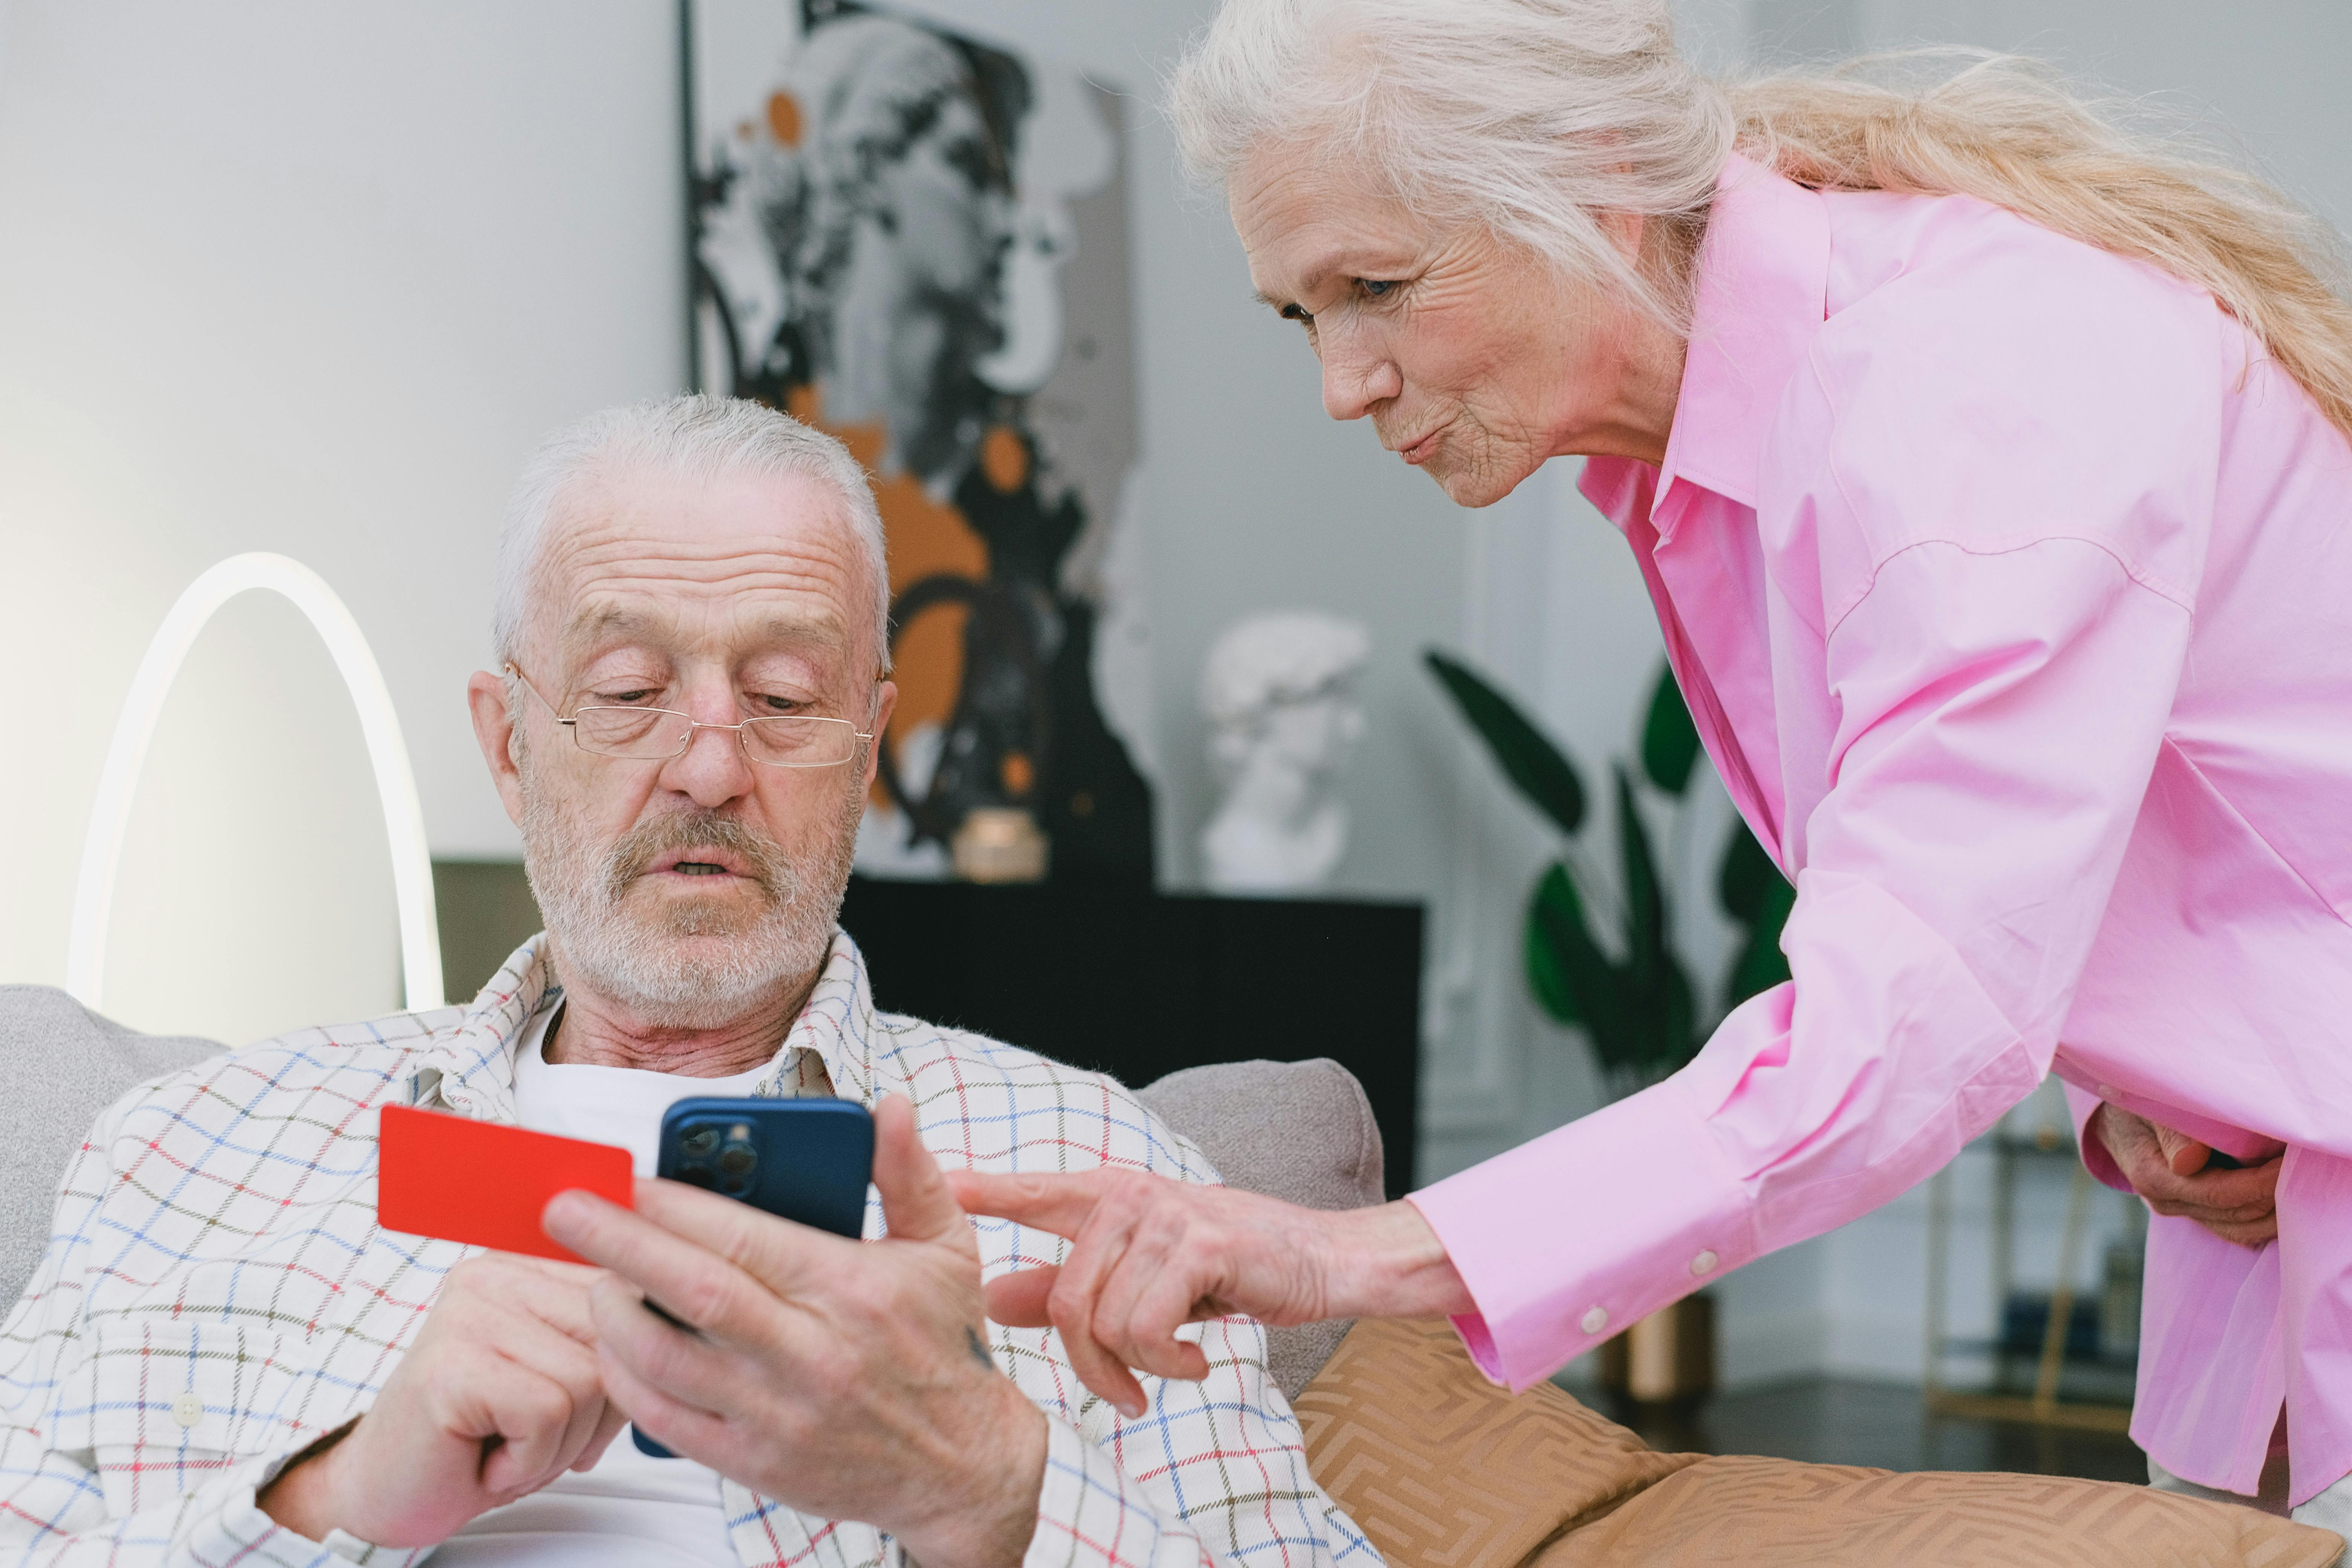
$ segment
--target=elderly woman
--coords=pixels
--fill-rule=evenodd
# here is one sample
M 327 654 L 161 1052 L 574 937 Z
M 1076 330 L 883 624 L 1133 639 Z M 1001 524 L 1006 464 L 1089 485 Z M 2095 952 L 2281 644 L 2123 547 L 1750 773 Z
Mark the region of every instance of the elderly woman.
M 1230 0 L 1174 81 L 1173 115 L 1192 160 L 1223 184 L 1259 293 L 1308 335 L 1334 418 L 1370 417 L 1384 445 L 1466 507 L 1497 500 L 1553 456 L 1585 456 L 1583 490 L 1627 535 L 1702 737 L 1744 816 L 1798 889 L 1783 942 L 1794 979 L 1741 1005 L 1675 1078 L 1388 1207 L 1335 1215 L 1143 1180 L 971 1180 L 967 1207 L 1050 1226 L 1076 1243 L 1064 1267 L 998 1281 L 992 1308 L 1008 1321 L 1055 1322 L 1094 1387 L 1132 1405 L 1125 1366 L 1200 1375 L 1179 1323 L 1234 1310 L 1281 1323 L 1343 1314 L 1449 1314 L 1488 1375 L 1523 1388 L 1644 1314 L 1759 1256 L 1853 1219 L 1926 1178 L 2054 1070 L 2074 1090 L 2093 1170 L 2155 1203 L 2135 1437 L 2174 1478 L 2252 1497 L 2283 1432 L 2292 1474 L 2271 1501 L 2336 1525 L 2352 1502 L 2352 308 L 2328 284 L 2325 232 L 2257 183 L 2126 137 L 2032 69 L 1989 58 L 1910 94 L 1837 75 L 1727 88 L 1675 55 L 1664 0 Z

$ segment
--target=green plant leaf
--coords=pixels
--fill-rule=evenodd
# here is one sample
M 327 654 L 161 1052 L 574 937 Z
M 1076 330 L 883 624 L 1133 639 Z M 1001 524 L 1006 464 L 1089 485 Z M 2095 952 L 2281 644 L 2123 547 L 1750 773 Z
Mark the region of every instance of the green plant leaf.
M 1788 887 L 1781 872 L 1743 822 L 1727 845 L 1717 875 L 1717 890 L 1720 905 L 1727 915 L 1745 925 L 1755 925 L 1774 889 Z
M 1567 835 L 1574 836 L 1581 827 L 1586 807 L 1584 788 L 1573 763 L 1507 697 L 1461 663 L 1433 648 L 1424 651 L 1425 662 L 1515 786 Z
M 1546 1012 L 1563 1026 L 1581 1026 L 1585 1021 L 1559 943 L 1549 928 L 1554 924 L 1567 924 L 1582 931 L 1583 918 L 1580 903 L 1562 865 L 1555 862 L 1538 880 L 1531 897 L 1524 934 L 1525 959 L 1530 985 Z
M 1619 842 L 1626 893 L 1626 961 L 1622 969 L 1628 1022 L 1633 1039 L 1629 1062 L 1639 1083 L 1657 1082 L 1689 1061 L 1700 1047 L 1696 991 L 1673 946 L 1670 912 L 1647 827 L 1638 809 L 1630 774 L 1621 766 L 1614 770 Z
M 1685 790 L 1700 751 L 1700 741 L 1670 666 L 1662 669 L 1653 693 L 1643 730 L 1641 751 L 1643 772 L 1652 783 L 1666 793 L 1679 796 Z
M 1727 1009 L 1790 978 L 1790 970 L 1778 941 L 1794 901 L 1794 889 L 1751 832 L 1743 824 L 1727 846 L 1717 876 L 1718 898 L 1725 911 L 1748 929 L 1725 980 L 1725 1003 Z
M 1657 999 L 1658 1026 L 1650 1059 L 1643 1065 L 1645 1081 L 1654 1082 L 1673 1074 L 1695 1057 L 1702 1042 L 1697 1030 L 1697 1012 L 1694 987 L 1677 957 L 1668 950 L 1662 972 L 1661 995 Z
M 1725 988 L 1727 1007 L 1731 1007 L 1790 978 L 1787 958 L 1779 946 L 1780 934 L 1794 903 L 1795 890 L 1785 880 L 1776 879 L 1765 891 L 1760 907 L 1727 976 Z
M 1604 1068 L 1633 1067 L 1640 1058 L 1639 1034 L 1630 1011 L 1624 977 L 1601 951 L 1591 933 L 1581 901 L 1565 867 L 1556 862 L 1541 876 L 1531 899 L 1526 932 L 1526 955 L 1531 984 L 1548 1011 L 1559 1022 L 1584 1027 Z
M 1612 768 L 1616 796 L 1617 827 L 1626 906 L 1625 950 L 1629 983 L 1636 994 L 1648 994 L 1659 985 L 1664 967 L 1670 962 L 1667 910 L 1649 837 L 1635 804 L 1630 775 L 1621 764 Z

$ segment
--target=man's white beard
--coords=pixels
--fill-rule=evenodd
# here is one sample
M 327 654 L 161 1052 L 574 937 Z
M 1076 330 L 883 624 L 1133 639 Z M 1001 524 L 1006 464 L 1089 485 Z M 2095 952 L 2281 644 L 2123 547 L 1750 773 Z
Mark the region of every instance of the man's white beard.
M 864 792 L 852 792 L 830 841 L 810 865 L 795 867 L 780 846 L 739 820 L 696 809 L 644 818 L 600 857 L 588 823 L 536 785 L 528 758 L 520 758 L 526 873 L 554 944 L 561 978 L 591 986 L 659 1028 L 714 1028 L 738 1022 L 751 1009 L 812 977 L 827 957 L 850 867 Z M 656 908 L 631 907 L 624 901 L 636 877 L 663 852 L 697 847 L 728 849 L 747 862 L 762 904 L 750 916 L 695 900 L 663 900 Z

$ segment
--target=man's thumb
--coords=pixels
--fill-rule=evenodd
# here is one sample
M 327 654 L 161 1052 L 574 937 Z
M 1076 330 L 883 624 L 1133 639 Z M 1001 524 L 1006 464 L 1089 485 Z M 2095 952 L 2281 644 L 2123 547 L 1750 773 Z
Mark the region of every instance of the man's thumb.
M 970 1226 L 930 1152 L 922 1142 L 911 1105 L 902 1095 L 886 1094 L 878 1096 L 873 1110 L 876 1141 L 872 1179 L 880 1197 L 889 1236 L 901 1239 L 933 1240 L 948 1237 L 971 1238 Z

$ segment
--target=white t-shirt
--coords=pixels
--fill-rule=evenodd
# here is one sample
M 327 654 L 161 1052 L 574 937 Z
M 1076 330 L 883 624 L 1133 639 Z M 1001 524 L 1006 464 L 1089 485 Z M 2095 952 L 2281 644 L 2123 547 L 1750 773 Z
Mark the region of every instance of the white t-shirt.
M 703 1568 L 740 1562 L 728 1538 L 717 1473 L 686 1458 L 656 1459 L 639 1452 L 625 1427 L 591 1472 L 567 1472 L 533 1495 L 479 1516 L 436 1551 L 433 1568 Z M 766 1066 L 727 1078 L 695 1078 L 628 1068 L 548 1063 L 542 1050 L 552 1010 L 535 1023 L 517 1050 L 516 1093 L 520 1122 L 530 1129 L 626 1147 L 641 1178 L 655 1174 L 661 1119 L 672 1103 L 692 1096 L 746 1096 L 769 1071 Z

